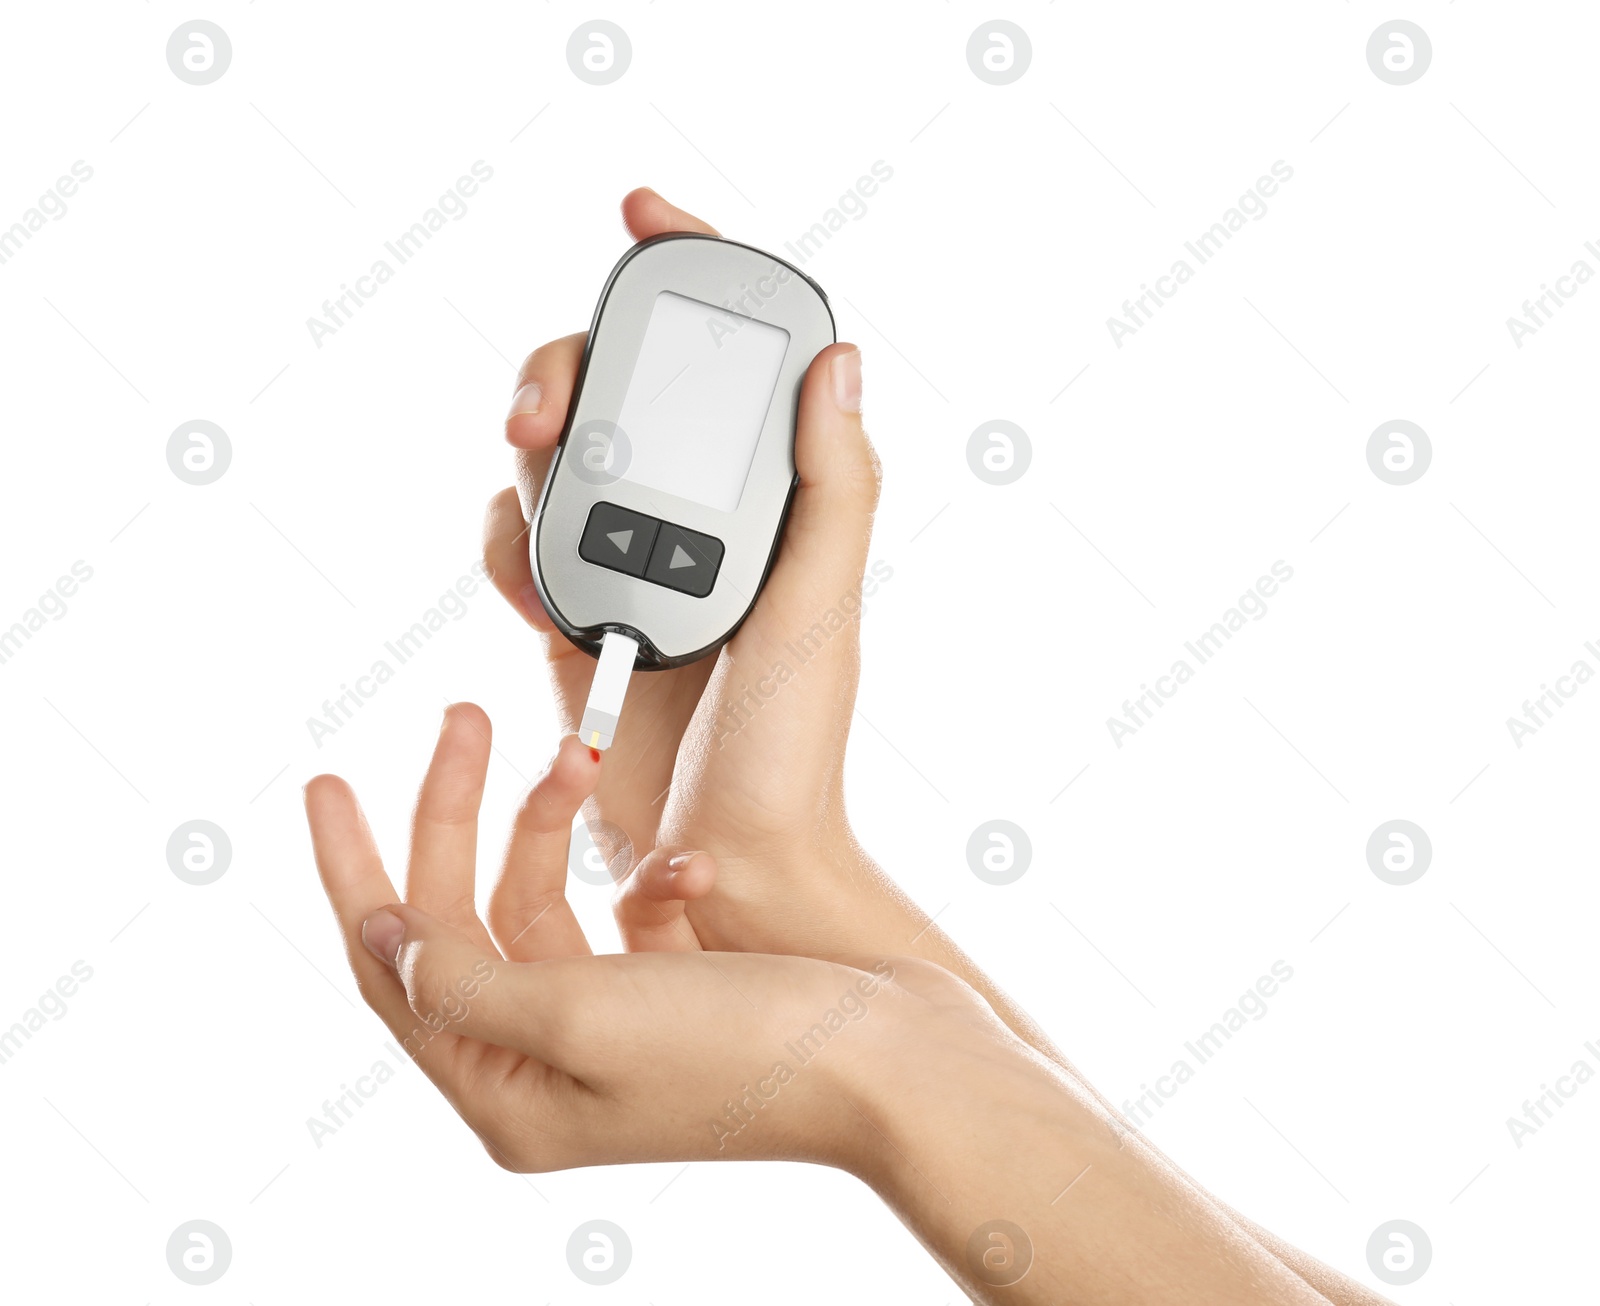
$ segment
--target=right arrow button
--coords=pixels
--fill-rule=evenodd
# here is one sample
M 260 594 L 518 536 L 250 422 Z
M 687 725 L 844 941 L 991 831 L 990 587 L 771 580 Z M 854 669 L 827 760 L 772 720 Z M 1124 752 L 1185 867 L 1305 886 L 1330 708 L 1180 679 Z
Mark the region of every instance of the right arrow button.
M 644 579 L 698 597 L 705 597 L 711 592 L 724 554 L 724 545 L 714 537 L 663 522 L 655 541 L 645 572 Z

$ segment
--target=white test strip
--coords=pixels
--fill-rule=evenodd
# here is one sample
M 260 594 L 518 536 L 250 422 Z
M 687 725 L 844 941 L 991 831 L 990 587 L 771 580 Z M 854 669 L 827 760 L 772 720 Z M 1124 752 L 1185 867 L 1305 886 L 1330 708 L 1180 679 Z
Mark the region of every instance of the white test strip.
M 592 748 L 602 750 L 609 748 L 612 742 L 638 652 L 638 643 L 631 638 L 609 630 L 603 637 L 599 657 L 580 726 L 579 735 L 583 743 Z

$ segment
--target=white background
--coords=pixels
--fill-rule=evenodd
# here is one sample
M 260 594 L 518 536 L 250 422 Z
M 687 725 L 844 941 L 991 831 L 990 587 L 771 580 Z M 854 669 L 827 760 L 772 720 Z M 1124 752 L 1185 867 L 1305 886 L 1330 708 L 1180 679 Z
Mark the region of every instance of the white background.
M 521 1179 L 499 1172 L 424 1080 L 408 1069 L 318 1150 L 304 1122 L 382 1055 L 383 1030 L 357 998 L 309 860 L 298 785 L 322 769 L 351 778 L 391 856 L 446 699 L 484 704 L 498 728 L 486 810 L 497 827 L 555 742 L 535 639 L 487 588 L 320 749 L 305 725 L 475 561 L 481 504 L 511 478 L 500 430 L 515 361 L 542 340 L 580 328 L 625 241 L 616 201 L 646 183 L 738 238 L 781 253 L 881 159 L 894 176 L 809 264 L 865 358 L 868 419 L 887 471 L 873 554 L 894 568 L 865 617 L 866 669 L 849 767 L 851 813 L 866 844 L 1116 1101 L 1136 1094 L 1280 958 L 1294 979 L 1154 1120 L 1151 1137 L 1219 1196 L 1367 1282 L 1366 1238 L 1393 1217 L 1428 1231 L 1434 1263 L 1400 1302 L 1592 1301 L 1599 1082 L 1517 1149 L 1505 1123 L 1597 1040 L 1593 794 L 1600 687 L 1586 687 L 1518 750 L 1504 723 L 1596 640 L 1593 382 L 1600 290 L 1588 285 L 1519 350 L 1504 323 L 1600 237 L 1594 156 L 1596 15 L 1586 7 L 1419 3 L 1402 13 L 1431 34 L 1433 65 L 1411 86 L 1385 85 L 1364 55 L 1387 4 L 1011 5 L 1033 42 L 1032 66 L 1009 87 L 980 82 L 964 56 L 987 5 L 343 5 L 11 5 L 0 44 L 0 228 L 18 219 L 80 158 L 95 175 L 0 271 L 1 628 L 82 559 L 94 576 L 0 671 L 9 928 L 0 959 L 0 1027 L 82 959 L 94 976 L 0 1071 L 9 1209 L 1 1237 L 6 1296 L 33 1301 L 341 1300 L 951 1302 L 961 1295 L 871 1195 L 841 1176 L 796 1166 L 632 1166 Z M 318 349 L 305 323 L 479 159 L 495 170 L 468 208 Z M 1294 179 L 1136 335 L 1115 346 L 1105 322 L 1281 158 Z M 1295 578 L 1120 750 L 1105 724 L 1279 558 Z M 565 1265 L 567 1234 L 595 1216 L 629 1231 L 634 1265 L 612 1288 L 580 1285 Z M 168 1233 L 193 1217 L 228 1230 L 234 1264 L 213 1288 L 180 1285 L 164 1260 Z M 1410 887 L 1382 884 L 1365 863 L 1368 834 L 1397 816 L 1429 831 L 1434 862 Z M 597 15 L 627 29 L 633 64 L 612 86 L 585 85 L 566 66 L 568 34 Z M 228 30 L 234 58 L 220 81 L 196 88 L 168 71 L 168 34 L 197 15 Z M 192 888 L 167 869 L 167 836 L 192 817 L 221 824 L 234 848 L 222 880 Z M 1034 861 L 1012 886 L 982 884 L 965 862 L 968 834 L 995 817 L 1029 832 Z M 1434 461 L 1419 481 L 1394 488 L 1367 468 L 1368 434 L 1398 417 L 1430 433 Z M 1029 432 L 1033 462 L 1020 481 L 995 488 L 968 470 L 967 437 L 995 417 Z M 233 462 L 215 484 L 185 485 L 166 466 L 170 432 L 197 417 L 226 429 Z M 574 882 L 579 912 L 601 946 L 615 946 L 604 890 Z

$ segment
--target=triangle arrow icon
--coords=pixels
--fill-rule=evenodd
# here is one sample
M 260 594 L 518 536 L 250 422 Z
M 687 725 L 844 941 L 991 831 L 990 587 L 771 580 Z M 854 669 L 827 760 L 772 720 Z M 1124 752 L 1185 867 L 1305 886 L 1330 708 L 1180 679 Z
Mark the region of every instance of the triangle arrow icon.
M 675 545 L 673 556 L 669 564 L 669 569 L 677 569 L 685 567 L 691 567 L 695 565 L 695 559 L 680 545 Z
M 627 530 L 607 533 L 607 538 L 616 545 L 618 549 L 624 553 L 628 552 L 634 532 L 632 528 Z

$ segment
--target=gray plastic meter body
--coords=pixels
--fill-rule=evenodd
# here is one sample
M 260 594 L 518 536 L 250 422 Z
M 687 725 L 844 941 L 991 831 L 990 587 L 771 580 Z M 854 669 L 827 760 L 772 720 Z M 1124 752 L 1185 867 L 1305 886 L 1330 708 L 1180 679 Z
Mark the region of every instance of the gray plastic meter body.
M 801 381 L 814 356 L 836 340 L 832 315 L 821 289 L 795 267 L 761 251 L 716 237 L 674 233 L 638 243 L 614 268 L 597 305 L 566 422 L 532 520 L 529 547 L 535 585 L 554 623 L 570 640 L 596 655 L 608 630 L 638 642 L 637 669 L 675 668 L 714 651 L 734 633 L 751 609 L 774 559 L 796 480 L 794 438 Z

